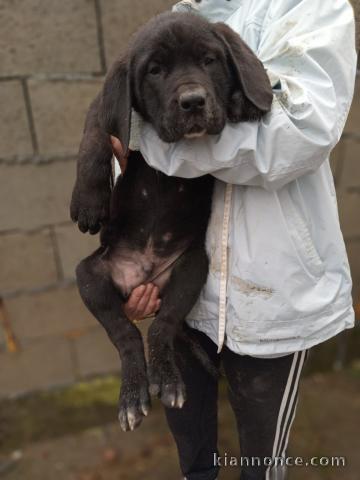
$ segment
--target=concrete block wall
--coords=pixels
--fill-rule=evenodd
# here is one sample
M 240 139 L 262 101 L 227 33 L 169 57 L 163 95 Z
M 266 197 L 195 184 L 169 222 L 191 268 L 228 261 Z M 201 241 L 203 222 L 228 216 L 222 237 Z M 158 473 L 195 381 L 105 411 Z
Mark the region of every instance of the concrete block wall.
M 40 388 L 64 384 L 96 374 L 117 371 L 119 367 L 118 356 L 102 329 L 83 306 L 74 283 L 74 269 L 79 260 L 98 247 L 98 238 L 80 234 L 69 219 L 69 203 L 75 176 L 75 161 L 86 112 L 91 101 L 100 89 L 105 72 L 124 47 L 131 33 L 154 14 L 170 7 L 170 0 L 37 0 L 0 0 L 0 299 L 0 318 L 8 324 L 17 341 L 19 350 L 12 354 L 7 347 L 6 336 L 7 329 L 0 321 L 0 396 L 22 393 Z
M 350 262 L 354 285 L 353 293 L 355 304 L 360 305 L 360 76 L 358 76 L 353 104 L 341 141 L 335 149 L 332 156 L 333 169 L 337 191 L 340 218 L 342 229 L 344 235 Z
M 69 202 L 75 175 L 75 159 L 87 108 L 100 87 L 106 70 L 127 42 L 130 35 L 138 26 L 157 12 L 167 9 L 174 2 L 167 0 L 0 0 L 0 300 L 0 396 L 17 394 L 40 388 L 64 384 L 92 375 L 119 370 L 118 357 L 103 331 L 81 304 L 74 282 L 74 268 L 78 261 L 98 246 L 98 238 L 80 234 L 69 220 Z M 335 152 L 333 161 L 339 196 L 341 216 L 353 269 L 354 279 L 360 286 L 360 230 L 359 226 L 360 174 L 359 162 L 360 148 L 360 84 L 343 140 Z M 6 339 L 9 331 L 14 333 L 19 349 L 14 353 L 9 351 Z

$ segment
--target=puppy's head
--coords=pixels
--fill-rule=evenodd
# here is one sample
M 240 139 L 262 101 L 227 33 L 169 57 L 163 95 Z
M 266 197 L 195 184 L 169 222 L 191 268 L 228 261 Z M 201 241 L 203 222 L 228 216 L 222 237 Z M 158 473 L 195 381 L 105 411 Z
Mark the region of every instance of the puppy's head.
M 236 33 L 223 23 L 212 24 L 196 15 L 185 13 L 166 13 L 156 17 L 146 24 L 135 36 L 126 54 L 111 69 L 105 81 L 102 96 L 100 118 L 104 128 L 107 132 L 119 138 L 126 148 L 129 141 L 130 117 L 132 108 L 139 112 L 142 117 L 153 125 L 161 139 L 166 142 L 175 142 L 184 137 L 190 138 L 206 134 L 219 134 L 224 127 L 226 121 L 237 122 L 248 120 L 256 120 L 270 110 L 272 101 L 272 92 L 270 84 L 262 64 Z

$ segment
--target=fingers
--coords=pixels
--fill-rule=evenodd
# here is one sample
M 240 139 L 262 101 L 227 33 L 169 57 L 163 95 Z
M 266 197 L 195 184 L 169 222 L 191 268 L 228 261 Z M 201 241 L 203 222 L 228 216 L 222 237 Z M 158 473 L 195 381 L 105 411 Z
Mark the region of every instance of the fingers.
M 152 292 L 153 286 L 149 283 L 148 283 L 145 288 L 144 292 L 140 298 L 139 299 L 137 306 L 137 312 L 139 316 L 138 318 L 140 318 L 144 317 L 149 314 L 146 312 L 148 311 L 147 307 L 149 303 L 152 296 Z
M 158 297 L 159 295 L 159 291 L 158 287 L 151 284 L 147 284 L 144 294 L 138 303 L 138 307 L 141 312 L 143 316 L 147 316 L 153 314 L 158 310 L 156 308 L 158 300 L 160 301 Z
M 120 167 L 122 174 L 124 174 L 127 166 L 127 155 L 125 154 L 124 153 L 122 145 L 119 139 L 113 136 L 110 136 L 110 139 L 112 147 L 113 153 L 117 159 L 120 165 Z
M 159 296 L 159 291 L 158 287 L 153 284 L 149 283 L 150 284 L 140 286 L 134 289 L 129 298 L 128 302 L 124 306 L 124 311 L 127 317 L 131 320 L 138 320 L 147 316 L 151 315 L 155 313 L 159 310 L 161 303 Z
M 127 167 L 127 165 L 128 161 L 126 157 L 124 157 L 120 160 L 119 161 L 120 167 L 122 174 L 124 174 Z
M 123 158 L 124 154 L 123 150 L 122 145 L 119 139 L 113 136 L 110 136 L 111 143 L 113 152 L 119 161 L 120 160 Z

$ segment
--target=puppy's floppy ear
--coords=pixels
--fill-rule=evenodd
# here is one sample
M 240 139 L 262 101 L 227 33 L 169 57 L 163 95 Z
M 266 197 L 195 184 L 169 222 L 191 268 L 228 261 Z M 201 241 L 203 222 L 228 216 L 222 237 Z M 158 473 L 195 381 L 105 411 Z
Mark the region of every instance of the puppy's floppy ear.
M 230 27 L 223 23 L 216 23 L 214 26 L 216 36 L 220 39 L 224 46 L 231 67 L 240 84 L 242 90 L 246 98 L 259 110 L 260 116 L 270 110 L 273 98 L 272 88 L 264 67 L 262 63 L 236 32 L 233 31 Z
M 107 74 L 101 95 L 99 115 L 99 120 L 102 127 L 107 133 L 118 138 L 121 142 L 124 153 L 128 149 L 130 133 L 131 114 L 132 104 L 132 95 L 130 87 L 130 62 L 126 57 L 115 63 Z

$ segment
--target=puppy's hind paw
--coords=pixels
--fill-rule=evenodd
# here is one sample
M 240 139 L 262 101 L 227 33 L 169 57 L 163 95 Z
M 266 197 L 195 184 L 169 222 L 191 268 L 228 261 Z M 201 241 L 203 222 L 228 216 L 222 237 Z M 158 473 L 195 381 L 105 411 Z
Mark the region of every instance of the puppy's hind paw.
M 151 407 L 151 402 L 147 387 L 145 385 L 137 388 L 135 387 L 129 388 L 123 387 L 120 395 L 119 410 L 118 418 L 120 423 L 121 429 L 125 432 L 134 430 L 141 424 L 143 417 L 148 415 Z
M 185 403 L 186 397 L 185 386 L 181 383 L 176 384 L 164 385 L 161 394 L 161 400 L 164 405 L 170 408 L 176 408 L 181 409 Z
M 152 396 L 158 396 L 166 407 L 171 408 L 182 408 L 186 400 L 186 389 L 176 368 L 170 376 L 169 371 L 165 372 L 160 369 L 155 370 L 149 377 L 150 386 L 149 391 Z

